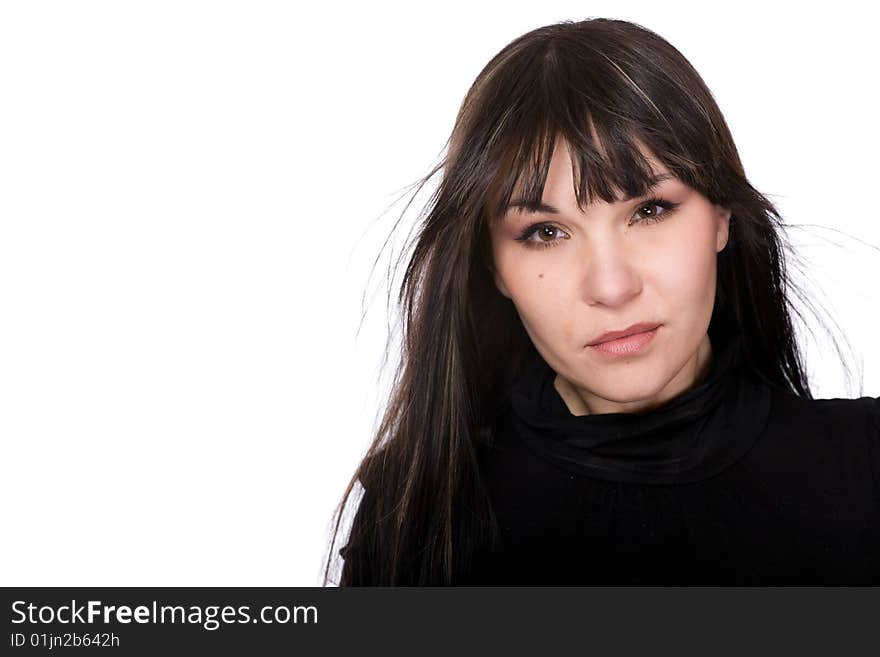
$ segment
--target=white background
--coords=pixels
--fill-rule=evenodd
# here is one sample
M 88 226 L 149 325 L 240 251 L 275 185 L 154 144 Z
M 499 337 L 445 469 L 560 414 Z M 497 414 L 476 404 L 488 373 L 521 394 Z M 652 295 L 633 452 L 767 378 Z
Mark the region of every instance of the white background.
M 380 369 L 387 319 L 383 286 L 388 257 L 370 279 L 370 268 L 402 206 L 386 207 L 438 160 L 462 98 L 484 63 L 515 36 L 550 22 L 599 16 L 634 20 L 660 33 L 688 57 L 709 85 L 728 120 L 752 183 L 775 200 L 789 223 L 815 226 L 793 234 L 812 264 L 805 282 L 817 303 L 825 304 L 854 351 L 845 354 L 864 380 L 849 387 L 826 342 L 807 342 L 811 378 L 817 397 L 880 395 L 880 352 L 877 322 L 879 254 L 858 240 L 880 245 L 877 169 L 876 24 L 867 16 L 871 3 L 798 4 L 674 2 L 378 3 L 224 2 L 6 2 L 0 5 L 0 573 L 2 585 L 317 585 L 334 507 L 373 433 L 384 392 Z

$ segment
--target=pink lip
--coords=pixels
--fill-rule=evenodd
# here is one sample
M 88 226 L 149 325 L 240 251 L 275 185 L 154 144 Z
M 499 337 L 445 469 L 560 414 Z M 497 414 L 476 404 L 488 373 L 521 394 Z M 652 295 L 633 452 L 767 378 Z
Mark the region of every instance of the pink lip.
M 632 325 L 620 331 L 608 331 L 602 334 L 592 341 L 588 343 L 588 346 L 594 346 L 600 343 L 606 342 L 643 332 L 649 331 L 659 326 L 659 323 L 643 322 Z
M 644 350 L 652 341 L 657 332 L 659 326 L 655 326 L 649 330 L 645 330 L 635 333 L 631 333 L 625 336 L 589 345 L 605 355 L 614 356 L 623 356 L 636 354 Z

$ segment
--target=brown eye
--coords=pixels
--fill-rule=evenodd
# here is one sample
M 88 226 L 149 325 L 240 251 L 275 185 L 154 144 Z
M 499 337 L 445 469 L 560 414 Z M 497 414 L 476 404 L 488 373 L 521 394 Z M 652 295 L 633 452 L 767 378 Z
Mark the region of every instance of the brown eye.
M 654 217 L 658 214 L 657 210 L 659 206 L 651 204 L 641 206 L 640 210 L 646 212 L 646 218 Z
M 634 223 L 641 223 L 646 224 L 655 223 L 663 220 L 677 208 L 680 204 L 658 198 L 653 198 L 641 204 L 637 209 L 636 214 L 642 213 L 642 217 L 635 219 Z
M 568 238 L 567 234 L 559 228 L 551 224 L 541 223 L 537 223 L 528 227 L 515 239 L 521 242 L 529 248 L 544 248 L 554 246 L 562 240 Z
M 535 233 L 540 237 L 542 241 L 551 241 L 556 233 L 557 229 L 552 226 L 543 226 Z

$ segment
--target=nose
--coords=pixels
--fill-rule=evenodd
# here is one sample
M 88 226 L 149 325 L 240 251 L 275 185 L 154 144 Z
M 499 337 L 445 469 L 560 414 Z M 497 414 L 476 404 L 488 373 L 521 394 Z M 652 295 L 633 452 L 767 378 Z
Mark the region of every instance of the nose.
M 620 307 L 639 295 L 643 286 L 643 278 L 637 266 L 637 260 L 632 249 L 628 249 L 623 235 L 610 233 L 604 236 L 597 236 L 585 245 L 584 262 L 585 263 L 582 281 L 582 297 L 590 306 L 597 305 L 611 307 Z

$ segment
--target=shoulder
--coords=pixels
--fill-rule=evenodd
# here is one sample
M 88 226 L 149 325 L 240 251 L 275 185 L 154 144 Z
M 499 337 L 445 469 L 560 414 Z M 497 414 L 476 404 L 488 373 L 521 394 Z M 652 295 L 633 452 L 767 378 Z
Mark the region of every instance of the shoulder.
M 814 399 L 803 398 L 787 391 L 774 390 L 770 413 L 764 436 L 759 445 L 772 451 L 786 452 L 787 458 L 817 460 L 860 462 L 880 473 L 880 398 L 869 397 Z
M 779 504 L 799 509 L 797 517 L 812 518 L 811 522 L 833 523 L 846 518 L 873 518 L 876 524 L 880 494 L 880 397 L 816 399 L 802 398 L 790 392 L 774 390 L 768 421 L 760 437 L 739 464 L 736 472 Z
M 811 428 L 829 428 L 861 430 L 876 437 L 880 427 L 880 397 L 808 399 L 796 395 L 790 392 L 776 390 L 773 395 L 773 409 L 771 415 L 777 419 L 788 420 L 796 427 Z

